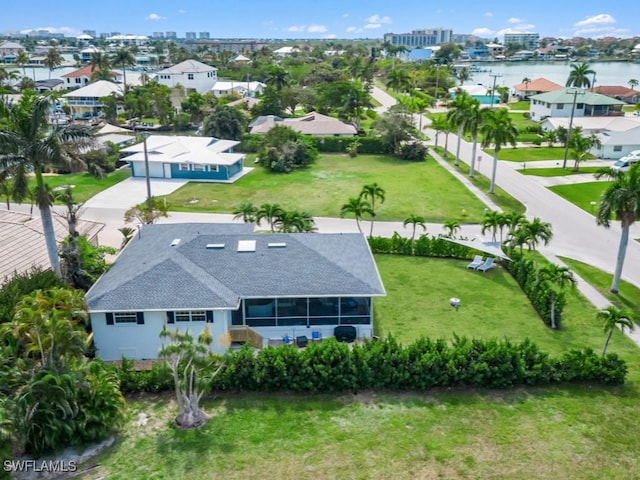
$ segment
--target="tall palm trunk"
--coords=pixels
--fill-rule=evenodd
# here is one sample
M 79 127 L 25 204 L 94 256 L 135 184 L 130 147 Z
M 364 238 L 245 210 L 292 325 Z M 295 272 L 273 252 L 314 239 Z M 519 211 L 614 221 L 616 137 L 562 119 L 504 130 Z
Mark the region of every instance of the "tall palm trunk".
M 472 154 L 470 166 L 469 177 L 474 179 L 475 175 L 475 165 L 477 149 L 477 138 L 478 134 L 476 130 L 473 135 Z
M 462 140 L 463 130 L 463 126 L 461 125 L 458 127 L 457 140 L 456 154 L 455 158 L 454 165 L 457 166 L 459 165 L 459 161 L 460 149 Z
M 449 132 L 446 132 L 445 137 L 444 154 L 444 159 L 446 160 L 447 155 L 448 151 L 448 142 Z
M 372 212 L 373 212 L 370 223 L 370 232 L 369 237 L 371 238 L 373 234 L 374 221 L 375 209 L 375 199 L 374 201 L 375 195 L 373 198 L 372 196 L 371 208 Z
M 493 158 L 492 170 L 491 181 L 489 191 L 489 193 L 493 194 L 494 193 L 495 183 L 496 174 L 499 149 L 496 148 L 495 151 Z
M 552 289 L 551 294 L 551 315 L 550 319 L 551 323 L 551 327 L 552 329 L 556 329 L 555 316 L 555 293 Z
M 362 230 L 360 224 L 359 218 L 356 214 L 355 220 L 356 220 L 357 227 L 360 233 L 362 234 Z
M 40 193 L 38 200 L 38 205 L 41 215 L 41 219 L 47 252 L 52 269 L 57 276 L 61 278 L 61 272 L 58 254 L 57 244 L 50 205 L 49 205 L 46 192 L 41 168 L 36 168 L 35 171 L 37 187 Z
M 609 331 L 609 333 L 604 346 L 602 355 L 604 356 L 606 353 L 608 346 L 609 343 L 612 336 L 614 327 L 611 327 Z
M 619 291 L 619 285 L 627 248 L 630 228 L 630 224 L 623 221 L 621 227 L 621 233 L 616 263 L 616 266 L 612 283 L 610 290 L 613 293 L 617 294 Z

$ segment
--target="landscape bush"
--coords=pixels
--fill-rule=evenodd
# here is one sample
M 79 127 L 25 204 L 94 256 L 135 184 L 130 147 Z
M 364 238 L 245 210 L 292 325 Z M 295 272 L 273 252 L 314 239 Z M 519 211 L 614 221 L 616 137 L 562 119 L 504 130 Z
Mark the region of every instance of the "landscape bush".
M 441 257 L 467 259 L 472 259 L 474 251 L 468 247 L 449 241 L 445 237 L 437 236 L 421 235 L 412 242 L 410 238 L 404 237 L 395 232 L 392 237 L 372 237 L 368 238 L 369 243 L 372 253 L 414 255 L 418 256 Z

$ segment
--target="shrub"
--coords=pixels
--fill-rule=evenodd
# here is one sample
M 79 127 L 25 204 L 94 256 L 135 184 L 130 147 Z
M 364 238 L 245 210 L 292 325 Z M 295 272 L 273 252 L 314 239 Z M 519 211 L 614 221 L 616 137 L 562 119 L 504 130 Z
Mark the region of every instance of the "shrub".
M 414 141 L 403 145 L 400 151 L 400 158 L 404 160 L 413 161 L 424 161 L 428 153 L 428 148 L 422 143 L 418 141 Z

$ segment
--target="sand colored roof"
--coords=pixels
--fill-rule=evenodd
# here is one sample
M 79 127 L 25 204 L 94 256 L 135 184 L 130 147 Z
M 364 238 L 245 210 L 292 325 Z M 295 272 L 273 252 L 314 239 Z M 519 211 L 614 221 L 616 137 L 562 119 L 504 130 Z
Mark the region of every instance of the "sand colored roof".
M 63 95 L 66 98 L 79 98 L 86 97 L 97 98 L 109 96 L 114 93 L 118 96 L 122 96 L 123 90 L 121 86 L 105 80 L 99 80 L 77 90 L 72 91 Z
M 271 115 L 259 117 L 253 120 L 249 126 L 250 133 L 266 133 L 276 125 L 282 125 L 287 126 L 305 135 L 339 135 L 352 136 L 357 134 L 357 130 L 353 125 L 347 124 L 335 118 L 314 112 L 310 112 L 302 117 L 296 118 L 289 118 L 283 119 L 279 117 Z
M 513 87 L 516 91 L 525 92 L 546 92 L 555 91 L 563 88 L 562 86 L 556 83 L 551 81 L 544 78 L 535 78 L 531 82 L 518 84 Z
M 50 267 L 42 226 L 40 218 L 17 212 L 4 210 L 0 210 L 0 250 L 2 254 L 0 265 L 0 284 L 2 284 L 16 272 L 23 273 L 28 271 L 35 266 L 46 269 Z M 79 234 L 85 235 L 90 239 L 95 238 L 105 225 L 101 223 L 79 220 L 78 225 Z M 66 219 L 53 214 L 55 232 L 58 242 L 62 241 L 68 234 Z M 36 214 L 37 208 L 33 208 Z

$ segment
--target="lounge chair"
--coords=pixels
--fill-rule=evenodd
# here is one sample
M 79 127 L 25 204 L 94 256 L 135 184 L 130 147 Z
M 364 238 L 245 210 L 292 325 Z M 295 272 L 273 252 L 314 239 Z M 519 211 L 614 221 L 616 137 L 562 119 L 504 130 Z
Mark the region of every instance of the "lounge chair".
M 476 255 L 471 263 L 467 265 L 468 270 L 469 269 L 474 269 L 474 270 L 484 263 L 484 258 L 480 255 Z
M 477 271 L 480 271 L 485 272 L 494 266 L 494 261 L 493 257 L 490 257 L 481 265 L 476 268 Z

